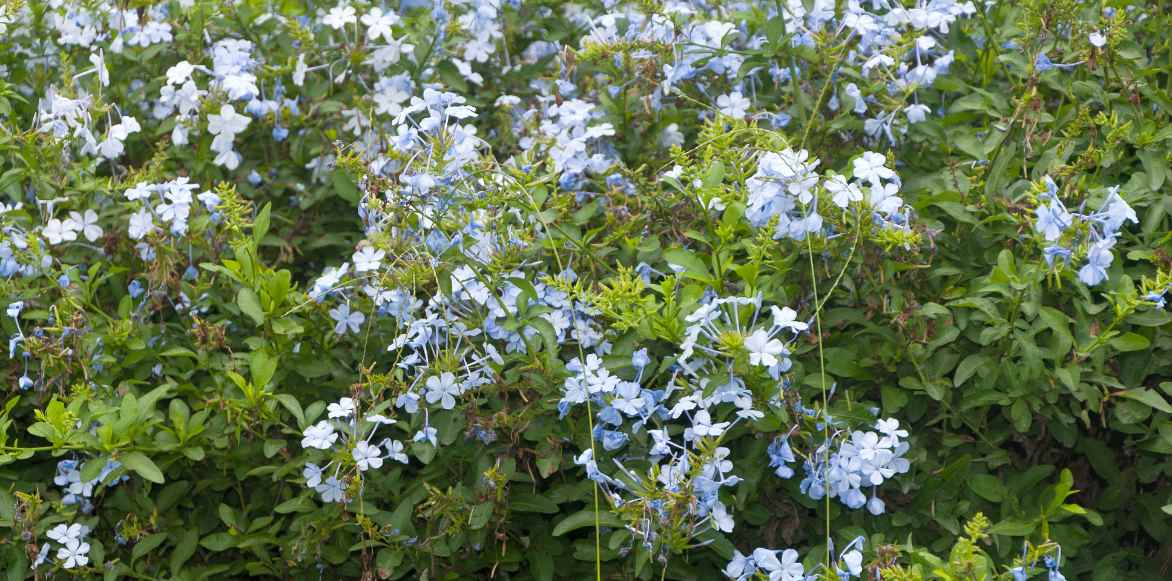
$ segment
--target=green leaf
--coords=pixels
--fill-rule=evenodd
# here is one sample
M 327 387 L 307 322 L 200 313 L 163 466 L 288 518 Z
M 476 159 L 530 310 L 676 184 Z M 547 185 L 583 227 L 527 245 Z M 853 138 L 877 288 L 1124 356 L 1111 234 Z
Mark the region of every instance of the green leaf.
M 177 576 L 183 566 L 196 552 L 199 539 L 199 531 L 195 528 L 187 528 L 180 535 L 180 539 L 176 544 L 170 558 L 170 567 L 173 576 Z
M 469 514 L 469 518 L 468 525 L 471 530 L 478 530 L 484 527 L 490 519 L 493 513 L 493 505 L 490 501 L 477 504 L 473 507 Z
M 691 278 L 703 281 L 710 281 L 712 276 L 704 262 L 692 252 L 686 249 L 680 248 L 675 248 L 663 251 L 663 257 L 666 262 L 670 264 L 674 264 L 684 268 L 684 274 Z
M 1013 403 L 1010 409 L 1010 416 L 1016 430 L 1020 433 L 1024 433 L 1028 431 L 1032 423 L 1032 413 L 1028 404 L 1024 399 L 1019 399 Z
M 283 393 L 285 394 L 277 394 L 275 397 L 282 406 L 294 416 L 298 423 L 298 428 L 304 428 L 306 423 L 303 409 L 296 397 L 291 394 Z
M 536 551 L 530 551 L 527 557 L 533 577 L 538 581 L 553 581 L 555 565 L 553 557 L 547 552 L 538 550 Z
M 543 318 L 535 317 L 526 322 L 527 325 L 536 329 L 543 338 L 547 360 L 551 362 L 557 357 L 558 351 L 558 345 L 556 332 L 550 323 Z
M 123 455 L 119 458 L 123 465 L 132 470 L 148 481 L 161 484 L 164 482 L 164 475 L 154 462 L 151 459 L 139 452 L 132 452 Z
M 378 572 L 380 578 L 388 578 L 395 574 L 403 559 L 403 552 L 387 548 L 379 549 L 376 558 L 376 565 Z
M 172 347 L 158 354 L 161 357 L 183 357 L 198 358 L 197 354 L 191 350 L 183 347 Z
M 359 201 L 361 194 L 354 182 L 345 170 L 340 169 L 336 169 L 332 176 L 332 182 L 334 189 L 338 196 L 353 204 Z
M 953 380 L 954 386 L 959 387 L 963 385 L 968 379 L 982 367 L 988 365 L 989 357 L 982 353 L 973 353 L 964 358 L 957 367 Z
M 530 493 L 512 493 L 509 497 L 509 506 L 511 510 L 519 512 L 533 512 L 549 514 L 556 514 L 558 511 L 558 504 L 546 497 Z
M 1157 392 L 1153 390 L 1144 388 L 1115 392 L 1113 395 L 1117 397 L 1122 397 L 1137 401 L 1145 404 L 1152 408 L 1162 412 L 1172 414 L 1172 406 Z
M 270 228 L 271 214 L 271 202 L 267 202 L 257 215 L 253 224 L 253 235 L 254 241 L 258 246 Z
M 255 292 L 251 288 L 243 287 L 238 292 L 236 302 L 243 313 L 251 318 L 254 322 L 258 326 L 264 323 L 265 317 L 265 312 L 261 306 L 259 298 Z
M 587 509 L 575 513 L 565 518 L 556 525 L 551 536 L 560 536 L 572 531 L 585 527 L 593 527 L 596 522 L 595 511 Z M 600 527 L 618 527 L 622 526 L 622 522 L 620 518 L 612 512 L 600 510 L 597 515 L 597 522 Z
M 253 387 L 264 388 L 269 383 L 276 371 L 278 364 L 278 358 L 272 356 L 264 350 L 253 351 L 250 357 L 250 370 Z
M 273 509 L 276 513 L 281 514 L 309 512 L 316 508 L 315 503 L 306 496 L 298 496 L 279 504 Z
M 998 502 L 1002 501 L 1005 495 L 1006 489 L 1000 479 L 992 475 L 986 474 L 978 474 L 968 478 L 968 485 L 971 490 L 983 498 L 992 502 Z
M 167 533 L 160 532 L 149 535 L 136 543 L 132 552 L 132 562 L 149 553 L 160 545 L 167 537 Z
M 199 544 L 210 551 L 217 552 L 223 551 L 234 546 L 237 542 L 235 537 L 226 532 L 217 532 L 209 535 L 203 538 Z
M 1005 519 L 990 527 L 989 534 L 1008 536 L 1026 536 L 1033 532 L 1037 526 L 1037 522 L 1017 519 Z
M 1150 345 L 1150 340 L 1143 336 L 1133 332 L 1129 332 L 1109 340 L 1109 344 L 1118 351 L 1123 352 L 1137 351 L 1147 349 Z

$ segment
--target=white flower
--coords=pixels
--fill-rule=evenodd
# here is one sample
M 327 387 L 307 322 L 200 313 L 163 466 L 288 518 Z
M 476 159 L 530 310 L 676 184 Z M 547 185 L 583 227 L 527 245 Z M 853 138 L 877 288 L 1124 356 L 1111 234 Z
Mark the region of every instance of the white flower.
M 96 73 L 99 79 L 100 84 L 104 87 L 109 86 L 110 82 L 109 72 L 105 64 L 103 51 L 100 48 L 98 51 L 90 54 L 89 58 L 90 62 L 94 65 Z
M 62 548 L 58 550 L 57 558 L 63 561 L 64 568 L 69 569 L 87 565 L 89 561 L 88 554 L 90 550 L 90 545 L 77 539 L 67 539 Z
M 383 13 L 381 9 L 373 6 L 367 14 L 363 15 L 361 19 L 362 23 L 368 27 L 367 32 L 367 36 L 371 41 L 375 41 L 382 36 L 389 43 L 394 41 L 391 27 L 398 23 L 399 19 L 398 15 L 393 12 Z
M 782 554 L 779 568 L 776 572 L 776 576 L 771 572 L 770 577 L 770 581 L 799 581 L 803 578 L 804 572 L 804 566 L 798 561 L 799 555 L 797 551 L 793 549 L 786 549 Z
M 322 18 L 322 22 L 328 26 L 336 30 L 341 30 L 345 25 L 357 22 L 356 11 L 354 8 L 348 5 L 339 5 L 330 9 L 326 16 Z
M 302 474 L 306 481 L 306 485 L 311 488 L 315 488 L 320 484 L 323 473 L 323 469 L 317 465 L 312 463 L 307 463 Z
M 208 122 L 208 132 L 214 136 L 227 135 L 229 141 L 247 128 L 251 121 L 250 117 L 238 114 L 231 104 L 223 104 L 219 114 L 210 114 L 207 116 Z
M 796 331 L 803 331 L 809 328 L 807 323 L 796 320 L 797 312 L 788 307 L 780 308 L 774 305 L 770 307 L 774 326 L 778 328 L 787 328 Z
M 224 104 L 221 108 L 219 115 L 214 114 L 208 115 L 208 132 L 214 136 L 210 149 L 218 154 L 213 162 L 230 170 L 236 169 L 239 165 L 242 158 L 239 153 L 234 151 L 234 140 L 236 135 L 244 131 L 251 122 L 249 117 L 238 114 L 231 104 Z
M 876 429 L 881 433 L 890 438 L 895 439 L 905 438 L 909 435 L 907 431 L 899 428 L 900 424 L 899 419 L 889 418 L 887 419 L 881 419 L 876 422 Z
M 693 424 L 690 430 L 697 437 L 704 437 L 706 436 L 717 437 L 723 434 L 730 424 L 730 422 L 719 422 L 714 424 L 708 411 L 702 409 L 695 414 L 693 418 Z
M 360 312 L 351 312 L 349 304 L 343 304 L 329 311 L 330 317 L 336 321 L 336 325 L 334 329 L 335 333 L 341 335 L 346 333 L 348 327 L 351 332 L 358 333 L 365 319 L 365 315 Z
M 752 557 L 752 561 L 756 564 L 758 568 L 766 572 L 773 572 L 781 569 L 781 564 L 777 557 L 778 551 L 764 548 L 757 548 L 751 553 Z
M 634 382 L 621 382 L 615 391 L 616 397 L 611 401 L 611 405 L 617 410 L 629 416 L 638 416 L 645 403 L 641 396 L 642 390 L 639 384 Z
M 842 559 L 848 570 L 852 576 L 860 576 L 862 572 L 862 553 L 857 550 L 852 550 L 843 555 Z
M 130 134 L 141 131 L 141 127 L 135 118 L 131 116 L 123 116 L 120 122 L 109 127 L 106 139 L 101 142 L 98 146 L 98 152 L 104 157 L 108 159 L 114 159 L 120 156 L 124 150 L 124 142 Z
M 711 516 L 718 529 L 729 534 L 734 530 L 735 523 L 732 517 L 728 512 L 724 504 L 716 500 L 711 510 Z
M 721 113 L 727 116 L 739 119 L 743 119 L 747 113 L 751 103 L 749 99 L 743 96 L 740 91 L 733 91 L 732 93 L 718 96 L 716 104 Z
M 336 403 L 331 403 L 327 408 L 329 418 L 333 419 L 344 418 L 350 418 L 356 413 L 356 402 L 351 398 L 347 397 L 343 397 Z
M 430 443 L 433 447 L 437 446 L 437 429 L 431 426 L 425 426 L 422 430 L 418 431 L 413 437 L 413 441 L 421 443 L 426 441 Z
M 931 110 L 928 106 L 921 104 L 912 104 L 904 109 L 905 113 L 910 124 L 914 124 L 919 123 L 925 120 L 927 115 Z
M 153 220 L 153 215 L 146 209 L 144 208 L 131 215 L 129 223 L 129 236 L 134 240 L 139 240 L 156 230 Z
M 382 250 L 377 250 L 370 246 L 366 246 L 354 253 L 352 257 L 356 272 L 365 272 L 375 270 L 379 267 L 386 253 Z
M 167 83 L 171 85 L 182 85 L 192 78 L 191 77 L 194 70 L 194 66 L 186 60 L 183 60 L 169 68 L 166 73 L 167 79 Z
M 50 219 L 42 231 L 42 233 L 50 245 L 56 245 L 66 241 L 72 241 L 77 239 L 77 232 L 68 221 L 64 222 L 58 219 Z
M 404 451 L 404 445 L 401 441 L 386 439 L 383 444 L 387 450 L 387 456 L 389 459 L 397 461 L 404 464 L 407 464 L 409 460 Z
M 766 331 L 759 329 L 745 339 L 744 346 L 749 352 L 749 364 L 770 367 L 779 364 L 778 356 L 785 356 L 788 352 L 783 343 L 777 339 L 771 339 Z
M 860 158 L 856 158 L 853 162 L 853 174 L 856 179 L 867 181 L 874 187 L 880 185 L 881 180 L 891 180 L 896 179 L 896 175 L 894 171 L 885 166 L 886 160 L 885 155 L 869 151 L 864 153 Z
M 439 401 L 443 409 L 448 410 L 455 408 L 455 397 L 460 395 L 460 389 L 456 379 L 455 375 L 450 372 L 445 372 L 438 376 L 429 377 L 426 383 L 427 390 L 426 397 L 427 402 L 433 404 Z
M 824 186 L 828 192 L 832 194 L 832 200 L 835 205 L 841 208 L 847 208 L 850 203 L 863 200 L 863 193 L 857 183 L 847 181 L 845 176 L 836 174 L 828 177 L 824 182 Z
M 340 502 L 344 501 L 345 497 L 344 489 L 341 482 L 335 477 L 330 477 L 324 482 L 315 487 L 315 490 L 322 495 L 322 500 L 326 502 Z
M 97 225 L 98 215 L 93 209 L 87 209 L 84 214 L 75 211 L 70 213 L 70 218 L 66 220 L 66 224 L 69 228 L 81 232 L 91 242 L 96 241 L 103 233 L 102 228 Z
M 352 451 L 352 456 L 356 462 L 360 471 L 365 471 L 371 468 L 378 468 L 382 466 L 381 449 L 377 446 L 373 446 L 364 441 L 359 441 Z
M 1089 34 L 1088 37 L 1089 42 L 1096 48 L 1100 48 L 1104 47 L 1107 43 L 1107 37 L 1099 31 L 1096 31 Z
M 875 211 L 884 214 L 889 215 L 899 210 L 903 203 L 902 199 L 896 195 L 899 191 L 899 185 L 895 183 L 889 183 L 884 185 L 872 185 L 869 191 L 869 197 L 868 202 Z
M 328 449 L 336 442 L 338 435 L 332 426 L 328 422 L 323 420 L 312 426 L 305 429 L 301 443 L 303 448 Z
M 229 149 L 221 152 L 214 158 L 213 163 L 220 166 L 224 167 L 229 170 L 235 170 L 239 165 L 242 160 L 242 156 L 234 150 Z
M 393 425 L 396 421 L 380 414 L 369 414 L 364 418 L 369 422 L 384 425 Z
M 49 538 L 59 543 L 64 544 L 69 540 L 80 540 L 86 533 L 86 529 L 79 523 L 76 523 L 68 525 L 64 524 L 59 524 L 45 534 Z
M 305 61 L 305 53 L 299 53 L 297 61 L 292 75 L 292 79 L 295 86 L 300 87 L 303 85 L 306 73 L 309 71 Z

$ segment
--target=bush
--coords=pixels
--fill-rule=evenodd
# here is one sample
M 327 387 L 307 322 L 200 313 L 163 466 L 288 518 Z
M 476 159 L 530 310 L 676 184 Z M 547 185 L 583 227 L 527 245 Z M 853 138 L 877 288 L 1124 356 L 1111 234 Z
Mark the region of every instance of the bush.
M 328 3 L 192 0 L 120 3 L 6 1 L 0 5 L 0 262 L 10 340 L 0 431 L 0 563 L 8 578 L 232 578 L 785 579 L 1152 579 L 1167 574 L 1172 463 L 1172 325 L 1164 304 L 1172 284 L 1172 198 L 1167 193 L 1172 18 L 1164 6 L 1066 0 L 985 1 L 585 2 L 472 0 Z

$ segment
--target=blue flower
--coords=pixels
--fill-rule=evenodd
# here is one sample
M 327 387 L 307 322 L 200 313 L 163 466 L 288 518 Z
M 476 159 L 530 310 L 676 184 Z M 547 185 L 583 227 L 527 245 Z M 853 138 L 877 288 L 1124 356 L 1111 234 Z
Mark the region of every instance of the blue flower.
M 1081 62 L 1071 63 L 1053 63 L 1045 53 L 1039 53 L 1035 60 L 1035 67 L 1038 72 L 1045 72 L 1055 68 L 1061 70 L 1068 71 L 1073 69 L 1082 63 Z
M 1096 286 L 1108 278 L 1107 269 L 1113 261 L 1113 255 L 1111 251 L 1114 241 L 1109 238 L 1095 243 L 1089 249 L 1087 256 L 1087 262 L 1078 272 L 1078 279 L 1088 286 Z
M 425 425 L 423 429 L 417 432 L 414 436 L 413 441 L 416 442 L 429 442 L 434 447 L 438 447 L 437 440 L 437 430 L 433 427 Z
M 619 449 L 626 445 L 629 439 L 626 433 L 612 430 L 604 430 L 602 434 L 602 440 L 604 449 L 608 451 L 614 451 Z
M 1152 292 L 1145 295 L 1144 299 L 1153 303 L 1156 308 L 1163 309 L 1166 307 L 1165 290 L 1160 292 Z
M 1052 267 L 1055 258 L 1061 258 L 1065 263 L 1069 264 L 1072 254 L 1070 249 L 1060 246 L 1051 246 L 1045 248 L 1043 252 L 1047 265 Z
M 1037 218 L 1035 224 L 1035 229 L 1042 234 L 1047 241 L 1054 241 L 1061 237 L 1062 233 L 1071 225 L 1071 215 L 1057 198 L 1052 198 L 1048 205 L 1040 205 L 1036 210 Z
M 796 461 L 795 457 L 787 439 L 779 436 L 774 439 L 767 449 L 767 453 L 770 459 L 769 467 L 776 467 L 775 475 L 786 480 L 794 475 L 794 470 L 787 465 Z

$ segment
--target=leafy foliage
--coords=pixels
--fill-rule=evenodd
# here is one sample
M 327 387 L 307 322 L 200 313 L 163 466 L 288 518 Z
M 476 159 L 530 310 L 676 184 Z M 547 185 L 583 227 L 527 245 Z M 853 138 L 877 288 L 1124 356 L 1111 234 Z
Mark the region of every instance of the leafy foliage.
M 1172 283 L 1172 201 L 1167 140 L 1172 140 L 1167 7 L 1108 1 L 590 2 L 467 0 L 316 3 L 202 0 L 114 3 L 0 1 L 0 272 L 10 340 L 0 417 L 0 568 L 8 579 L 78 577 L 195 579 L 254 577 L 596 579 L 893 579 L 1162 578 L 1169 567 L 1172 462 L 1172 319 L 1164 305 Z

